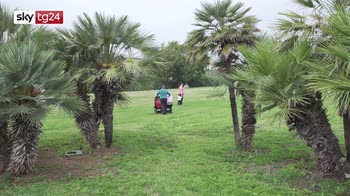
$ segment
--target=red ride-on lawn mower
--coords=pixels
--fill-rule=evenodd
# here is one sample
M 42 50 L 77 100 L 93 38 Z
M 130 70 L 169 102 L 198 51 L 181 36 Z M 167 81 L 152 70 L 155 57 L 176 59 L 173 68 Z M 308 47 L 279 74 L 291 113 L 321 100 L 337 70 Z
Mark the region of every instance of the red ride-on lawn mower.
M 154 112 L 156 113 L 160 113 L 162 112 L 161 108 L 161 104 L 160 97 L 158 96 L 156 96 L 154 100 Z M 167 112 L 173 113 L 172 112 L 172 96 L 170 96 L 172 95 L 168 96 L 167 101 Z

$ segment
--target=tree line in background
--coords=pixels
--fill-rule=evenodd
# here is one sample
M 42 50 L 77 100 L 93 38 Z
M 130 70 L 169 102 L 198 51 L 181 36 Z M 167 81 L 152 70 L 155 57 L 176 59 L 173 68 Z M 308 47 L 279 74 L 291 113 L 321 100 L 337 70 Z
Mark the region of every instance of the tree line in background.
M 136 78 L 135 82 L 130 85 L 129 90 L 144 90 L 159 89 L 162 84 L 166 85 L 168 89 L 169 88 L 177 88 L 181 82 L 188 85 L 191 87 L 195 87 L 215 85 L 218 83 L 207 76 L 208 68 L 209 63 L 210 65 L 210 58 L 207 56 L 199 58 L 197 57 L 193 57 L 190 55 L 191 49 L 188 44 L 181 44 L 177 41 L 173 41 L 162 45 L 151 55 L 157 56 L 158 61 L 161 65 L 154 69 L 152 74 L 146 76 L 142 75 Z
M 344 0 L 296 0 L 298 4 L 310 10 L 310 16 L 298 14 L 294 12 L 284 13 L 285 18 L 276 23 L 277 37 L 259 36 L 256 25 L 259 21 L 256 17 L 249 14 L 251 8 L 245 8 L 243 3 L 234 3 L 230 0 L 223 0 L 212 3 L 202 3 L 201 8 L 195 11 L 196 29 L 189 33 L 187 43 L 169 42 L 158 47 L 154 45 L 153 35 L 142 32 L 140 24 L 131 22 L 127 16 L 117 17 L 95 13 L 94 17 L 84 14 L 76 19 L 72 28 L 52 30 L 24 25 L 12 25 L 12 11 L 0 5 L 0 150 L 0 169 L 6 169 L 17 175 L 25 174 L 31 171 L 37 158 L 37 146 L 40 134 L 41 122 L 53 105 L 59 106 L 73 115 L 79 128 L 92 148 L 101 148 L 98 132 L 99 126 L 104 126 L 105 147 L 111 147 L 113 135 L 113 110 L 116 102 L 127 103 L 128 99 L 122 92 L 128 90 L 137 90 L 158 89 L 162 83 L 171 88 L 183 83 L 193 86 L 201 86 L 225 84 L 228 88 L 235 143 L 238 149 L 248 151 L 252 149 L 257 114 L 273 109 L 276 113 L 276 120 L 282 120 L 303 139 L 312 150 L 317 160 L 319 171 L 326 176 L 331 176 L 343 180 L 346 172 L 341 161 L 343 154 L 329 123 L 323 103 L 324 98 L 333 98 L 343 119 L 347 161 L 350 161 L 350 85 L 349 81 L 350 37 L 350 18 L 349 3 Z M 236 101 L 236 96 L 242 96 L 241 127 Z M 212 80 L 207 73 L 211 73 L 217 80 Z

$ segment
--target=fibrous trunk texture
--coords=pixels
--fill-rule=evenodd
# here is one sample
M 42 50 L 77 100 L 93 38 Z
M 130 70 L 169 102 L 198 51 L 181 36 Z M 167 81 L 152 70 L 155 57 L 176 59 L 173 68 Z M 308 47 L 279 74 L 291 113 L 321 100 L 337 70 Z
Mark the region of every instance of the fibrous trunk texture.
M 95 95 L 94 106 L 95 111 L 99 120 L 104 126 L 105 140 L 105 144 L 107 148 L 111 147 L 113 140 L 113 114 L 114 104 L 117 98 L 117 97 L 119 90 L 118 86 L 117 86 L 116 82 L 110 81 L 112 82 L 106 82 L 101 79 L 97 79 L 94 84 L 94 86 L 93 90 Z
M 10 153 L 10 142 L 8 138 L 8 134 L 7 129 L 8 125 L 7 121 L 3 121 L 1 122 L 0 123 L 0 174 L 4 172 L 6 169 L 8 164 Z
M 347 111 L 347 113 L 343 115 L 344 134 L 345 142 L 346 151 L 346 155 L 347 161 L 349 161 L 350 163 L 350 115 Z
M 40 133 L 41 133 L 39 129 L 42 125 L 34 125 L 29 122 L 27 116 L 17 115 L 14 119 L 12 126 L 11 141 L 12 139 L 12 147 L 10 156 L 10 160 L 8 170 L 16 175 L 20 175 L 27 174 L 33 170 L 34 164 L 38 158 L 38 154 L 37 147 Z
M 241 137 L 239 124 L 238 113 L 237 109 L 236 96 L 234 84 L 232 84 L 232 85 L 228 87 L 229 91 L 230 104 L 231 108 L 231 113 L 233 125 L 234 134 L 236 147 L 241 150 Z M 231 50 L 227 56 L 223 55 L 220 53 L 224 63 L 222 68 L 223 69 L 221 70 L 227 74 L 233 73 L 231 72 L 234 71 L 234 67 L 239 65 L 236 62 L 238 58 L 236 49 L 235 48 L 231 48 Z M 227 43 L 222 43 L 221 45 L 221 49 L 225 48 L 226 44 Z
M 312 95 L 308 96 L 309 100 L 307 104 L 296 104 L 293 108 L 300 112 L 296 114 L 291 116 L 287 122 L 290 128 L 296 130 L 297 134 L 304 140 L 306 141 L 307 145 L 311 147 L 313 151 L 313 154 L 317 157 L 318 161 L 318 168 L 323 175 L 337 178 L 343 180 L 345 177 L 344 173 L 344 169 L 340 161 L 342 155 L 341 150 L 338 143 L 338 140 L 332 131 L 327 117 L 326 112 L 322 104 L 321 96 L 319 93 L 314 96 Z
M 78 95 L 83 99 L 85 107 L 85 110 L 75 115 L 75 120 L 79 127 L 81 131 L 81 132 L 85 137 L 87 141 L 92 148 L 96 148 L 100 146 L 100 141 L 98 136 L 98 132 L 99 126 L 98 128 L 97 118 L 94 112 L 92 111 L 89 97 L 87 93 L 86 86 L 81 83 L 78 83 Z
M 242 103 L 243 101 L 242 108 L 242 138 L 241 142 L 242 150 L 247 151 L 251 150 L 252 149 L 253 139 L 255 132 L 255 127 L 256 121 L 254 104 L 252 99 L 247 95 L 246 94 L 242 94 Z

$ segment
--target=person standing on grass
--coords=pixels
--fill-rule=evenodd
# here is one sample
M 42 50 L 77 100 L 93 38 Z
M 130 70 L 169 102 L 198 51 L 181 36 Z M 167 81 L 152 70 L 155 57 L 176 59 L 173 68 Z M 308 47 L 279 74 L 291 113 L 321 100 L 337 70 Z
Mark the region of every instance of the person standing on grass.
M 159 95 L 161 103 L 161 107 L 163 115 L 164 114 L 166 114 L 167 110 L 167 98 L 168 94 L 170 97 L 170 94 L 166 88 L 165 85 L 162 85 L 160 90 L 158 91 L 157 95 Z
M 180 104 L 181 106 L 183 104 L 184 90 L 184 84 L 182 83 L 181 82 L 179 86 L 179 90 L 178 94 L 181 95 L 181 99 Z
M 182 105 L 182 98 L 181 94 L 178 94 L 178 101 L 177 105 Z

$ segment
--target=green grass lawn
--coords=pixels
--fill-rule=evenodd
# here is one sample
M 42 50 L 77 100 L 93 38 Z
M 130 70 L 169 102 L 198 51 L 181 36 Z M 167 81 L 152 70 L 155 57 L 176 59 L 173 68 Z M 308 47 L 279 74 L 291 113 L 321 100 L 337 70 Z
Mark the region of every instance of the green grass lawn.
M 242 153 L 235 150 L 232 125 L 230 114 L 228 97 L 208 97 L 214 94 L 219 94 L 220 89 L 210 88 L 187 88 L 184 100 L 184 105 L 180 107 L 174 104 L 173 114 L 163 115 L 153 113 L 153 99 L 156 91 L 127 92 L 133 102 L 127 107 L 119 107 L 115 110 L 114 123 L 114 147 L 120 148 L 117 154 L 102 158 L 106 160 L 97 166 L 98 173 L 93 176 L 83 177 L 70 174 L 58 179 L 49 179 L 42 176 L 40 172 L 46 169 L 41 166 L 37 166 L 31 178 L 16 178 L 5 175 L 0 182 L 0 195 L 323 195 L 350 195 L 350 183 L 337 183 L 331 180 L 323 179 L 313 172 L 315 161 L 311 155 L 311 150 L 296 136 L 295 132 L 291 132 L 281 123 L 275 121 L 270 113 L 264 114 L 258 118 L 257 131 L 254 143 L 254 151 L 247 153 Z M 43 133 L 40 139 L 40 150 L 54 152 L 52 156 L 63 156 L 64 152 L 73 149 L 81 149 L 87 153 L 91 150 L 86 144 L 72 118 L 59 111 L 55 111 L 49 115 L 44 122 Z M 339 139 L 343 149 L 344 143 L 341 120 L 334 109 L 329 109 L 331 124 Z M 177 95 L 177 90 L 170 90 L 173 95 Z M 58 162 L 53 167 L 60 167 Z M 86 169 L 81 165 L 81 170 Z

